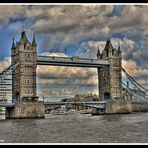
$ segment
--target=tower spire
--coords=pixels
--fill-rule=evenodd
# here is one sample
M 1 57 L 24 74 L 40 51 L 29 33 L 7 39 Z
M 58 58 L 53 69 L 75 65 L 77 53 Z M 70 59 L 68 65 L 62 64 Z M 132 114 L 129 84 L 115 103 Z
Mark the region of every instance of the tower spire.
M 109 49 L 113 49 L 113 47 L 110 39 L 109 39 L 106 44 L 106 47 Z
M 11 49 L 14 49 L 15 48 L 14 37 L 13 40 L 12 44 Z
M 98 45 L 97 58 L 100 58 L 101 54 L 100 52 L 99 45 Z
M 120 49 L 120 42 L 118 42 L 118 52 Z
M 38 45 L 36 44 L 35 33 L 33 34 L 33 38 L 32 45 L 34 46 Z
M 121 51 L 120 42 L 118 44 L 118 54 L 121 55 Z
M 27 39 L 26 32 L 24 30 L 21 34 L 20 42 L 29 42 L 28 37 Z

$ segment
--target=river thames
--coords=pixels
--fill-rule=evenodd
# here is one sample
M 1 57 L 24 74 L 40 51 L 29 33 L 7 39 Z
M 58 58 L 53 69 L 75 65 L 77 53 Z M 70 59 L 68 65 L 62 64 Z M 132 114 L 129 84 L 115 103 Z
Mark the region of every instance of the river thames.
M 14 120 L 6 120 L 1 115 L 0 122 L 0 143 L 10 143 L 148 143 L 148 113 L 136 113 L 120 115 L 108 115 L 92 116 L 89 114 L 82 114 L 74 113 L 76 114 L 64 115 L 46 115 L 46 119 Z

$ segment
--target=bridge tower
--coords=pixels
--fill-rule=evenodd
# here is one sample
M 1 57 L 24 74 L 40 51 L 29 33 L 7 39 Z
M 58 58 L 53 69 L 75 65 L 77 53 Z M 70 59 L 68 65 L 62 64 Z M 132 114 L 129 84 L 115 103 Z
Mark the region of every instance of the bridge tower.
M 109 114 L 120 113 L 131 113 L 132 111 L 132 106 L 131 102 L 123 100 L 121 93 L 122 93 L 122 53 L 119 45 L 117 49 L 116 49 L 113 47 L 110 40 L 108 40 L 102 53 L 101 54 L 98 48 L 97 58 L 99 59 L 108 60 L 110 64 L 111 65 L 107 66 L 103 65 L 99 70 L 98 68 L 99 80 L 99 99 L 102 100 L 106 100 L 106 108 L 105 113 Z M 95 109 L 94 113 L 98 113 L 99 112 Z
M 11 64 L 14 64 L 19 61 L 19 66 L 13 71 L 12 76 L 13 89 L 12 90 L 12 96 L 14 100 L 14 101 L 19 102 L 24 98 L 27 97 L 36 97 L 36 77 L 37 59 L 37 46 L 35 38 L 35 36 L 34 35 L 32 43 L 29 41 L 26 35 L 25 31 L 23 31 L 21 35 L 20 41 L 15 44 L 13 40 L 11 51 L 12 51 L 11 58 Z
M 14 43 L 14 39 L 13 41 L 11 49 L 11 63 L 12 65 L 16 63 L 16 62 L 20 62 L 16 69 L 12 72 L 12 100 L 15 104 L 16 102 L 15 108 L 7 108 L 6 118 L 44 118 L 45 116 L 45 110 L 43 102 L 38 101 L 38 97 L 36 95 L 36 78 L 37 58 L 37 45 L 34 34 L 33 39 L 31 43 L 28 39 L 25 31 L 23 31 L 20 38 L 19 42 Z
M 110 40 L 109 39 L 106 43 L 105 47 L 101 55 L 99 48 L 98 51 L 97 58 L 100 59 L 108 60 L 110 62 L 110 66 L 103 66 L 98 70 L 99 76 L 99 96 L 100 96 L 99 99 L 102 100 L 119 100 L 121 99 L 122 81 L 122 53 L 119 45 L 117 49 L 115 49 L 112 45 L 112 44 Z

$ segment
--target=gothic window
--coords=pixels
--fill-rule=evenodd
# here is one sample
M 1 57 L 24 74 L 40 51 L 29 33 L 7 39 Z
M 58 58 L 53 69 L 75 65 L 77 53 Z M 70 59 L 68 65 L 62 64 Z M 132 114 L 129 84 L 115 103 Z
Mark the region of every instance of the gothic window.
M 114 54 L 114 50 L 112 50 L 112 57 Z
M 27 89 L 25 89 L 25 96 L 27 93 Z
M 27 50 L 30 50 L 30 46 L 27 46 Z
M 32 91 L 30 91 L 31 96 L 32 95 Z
M 24 49 L 26 49 L 26 44 L 24 44 Z
M 28 59 L 30 59 L 30 54 L 27 54 Z
M 116 59 L 114 62 L 115 66 L 118 66 L 118 61 Z

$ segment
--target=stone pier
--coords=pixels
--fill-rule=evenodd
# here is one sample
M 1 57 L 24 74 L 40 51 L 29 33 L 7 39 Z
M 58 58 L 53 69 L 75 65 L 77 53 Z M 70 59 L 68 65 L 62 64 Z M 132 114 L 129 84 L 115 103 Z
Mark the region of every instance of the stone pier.
M 148 104 L 146 103 L 132 103 L 132 111 L 135 112 L 148 112 Z
M 43 103 L 44 102 L 22 102 L 18 103 L 14 106 L 16 107 L 7 107 L 6 110 L 6 119 L 40 119 L 45 118 L 45 107 Z
M 121 114 L 132 113 L 132 109 L 133 109 L 131 101 L 125 101 L 121 100 L 123 101 L 108 101 L 106 102 L 106 106 L 104 110 L 103 109 L 93 108 L 92 113 L 92 115 L 108 114 Z
M 106 103 L 106 107 L 105 112 L 107 114 L 111 114 L 126 113 L 131 113 L 132 111 L 132 105 L 131 101 L 126 101 L 120 100 L 122 101 L 109 101 Z

